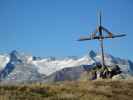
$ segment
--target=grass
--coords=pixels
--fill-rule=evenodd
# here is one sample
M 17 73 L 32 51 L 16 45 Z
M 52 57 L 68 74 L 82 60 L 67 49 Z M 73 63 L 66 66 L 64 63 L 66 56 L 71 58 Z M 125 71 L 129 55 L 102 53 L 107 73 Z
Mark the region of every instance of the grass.
M 117 80 L 98 80 L 96 81 L 81 81 L 67 82 L 60 82 L 52 84 L 43 84 L 39 83 L 33 84 L 24 85 L 4 86 L 0 86 L 0 100 L 133 100 L 133 81 L 121 80 L 117 81 Z

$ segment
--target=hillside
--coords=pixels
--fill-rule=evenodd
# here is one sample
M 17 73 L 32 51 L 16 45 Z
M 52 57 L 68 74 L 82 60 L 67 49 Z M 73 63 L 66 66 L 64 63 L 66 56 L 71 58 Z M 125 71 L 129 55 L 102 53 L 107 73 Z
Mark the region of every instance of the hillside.
M 124 80 L 118 80 L 120 81 L 114 80 L 116 81 L 108 80 L 99 80 L 95 81 L 87 81 L 81 82 L 77 81 L 73 82 L 60 82 L 52 84 L 42 84 L 40 83 L 25 85 L 2 86 L 0 86 L 0 100 L 132 100 L 133 96 L 133 81 L 131 80 L 126 81 Z

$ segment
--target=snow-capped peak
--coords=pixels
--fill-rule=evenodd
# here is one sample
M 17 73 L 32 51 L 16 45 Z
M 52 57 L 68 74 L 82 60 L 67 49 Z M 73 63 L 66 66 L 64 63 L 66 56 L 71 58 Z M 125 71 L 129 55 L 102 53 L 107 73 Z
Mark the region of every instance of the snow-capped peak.
M 89 52 L 89 56 L 92 58 L 96 57 L 97 55 L 97 53 L 92 50 Z

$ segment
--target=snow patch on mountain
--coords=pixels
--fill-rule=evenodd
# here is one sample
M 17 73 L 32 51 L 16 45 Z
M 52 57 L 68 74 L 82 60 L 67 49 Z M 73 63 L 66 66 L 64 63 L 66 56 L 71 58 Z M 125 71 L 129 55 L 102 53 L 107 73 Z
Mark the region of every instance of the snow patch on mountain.
M 70 59 L 67 58 L 66 60 L 66 58 L 58 60 L 60 59 L 58 59 L 49 61 L 47 58 L 45 59 L 34 61 L 32 61 L 32 64 L 38 67 L 38 71 L 43 74 L 48 75 L 49 75 L 64 68 L 69 67 L 74 67 L 79 66 L 85 64 L 91 64 L 95 62 L 90 58 L 91 57 L 85 56 L 80 58 L 79 58 L 75 60 L 75 59 L 70 58 Z
M 0 70 L 4 69 L 6 65 L 9 61 L 10 59 L 8 55 L 0 55 Z

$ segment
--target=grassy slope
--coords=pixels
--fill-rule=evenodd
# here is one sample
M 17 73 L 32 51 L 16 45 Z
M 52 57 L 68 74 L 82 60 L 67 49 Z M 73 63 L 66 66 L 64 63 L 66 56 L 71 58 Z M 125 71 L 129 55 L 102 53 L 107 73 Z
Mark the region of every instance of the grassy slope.
M 51 84 L 40 84 L 40 83 L 28 85 L 12 86 L 0 86 L 0 100 L 133 100 L 133 81 L 115 81 L 107 80 L 103 80 L 101 81 L 95 81 L 77 82 L 66 82 Z

